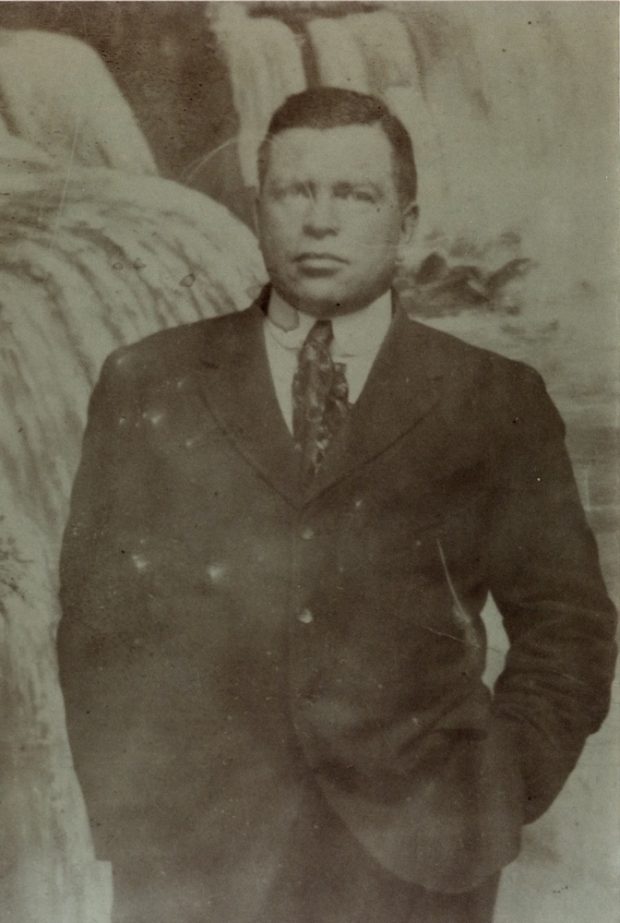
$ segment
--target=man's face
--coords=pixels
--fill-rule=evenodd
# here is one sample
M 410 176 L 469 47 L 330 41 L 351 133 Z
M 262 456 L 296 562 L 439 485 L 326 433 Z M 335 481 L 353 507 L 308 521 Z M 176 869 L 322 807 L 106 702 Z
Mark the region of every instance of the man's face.
M 296 128 L 283 131 L 273 138 L 270 148 L 267 170 L 258 202 L 258 224 L 261 249 L 273 286 L 290 305 L 318 317 L 349 313 L 369 304 L 389 287 L 393 279 L 399 246 L 410 239 L 415 221 L 414 209 L 404 209 L 398 198 L 390 143 L 379 125 L 352 125 L 326 129 Z

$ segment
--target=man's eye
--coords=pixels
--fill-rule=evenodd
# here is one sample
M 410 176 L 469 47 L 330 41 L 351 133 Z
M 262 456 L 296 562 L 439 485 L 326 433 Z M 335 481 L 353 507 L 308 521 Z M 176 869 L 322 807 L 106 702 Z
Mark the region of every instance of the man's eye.
M 369 190 L 346 187 L 336 191 L 337 197 L 356 202 L 371 203 L 375 200 L 373 195 Z
M 275 199 L 280 200 L 287 198 L 307 198 L 310 194 L 309 187 L 301 183 L 296 183 L 282 186 L 275 186 L 272 191 L 272 193 Z

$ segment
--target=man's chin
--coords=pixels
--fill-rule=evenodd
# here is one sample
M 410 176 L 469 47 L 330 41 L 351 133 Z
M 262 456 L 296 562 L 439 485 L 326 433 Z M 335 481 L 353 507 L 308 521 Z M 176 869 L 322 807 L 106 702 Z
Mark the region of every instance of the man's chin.
M 275 284 L 275 286 L 281 296 L 295 309 L 318 318 L 330 317 L 354 312 L 366 306 L 368 300 L 362 296 L 353 298 L 350 293 L 344 294 L 340 291 L 316 286 L 305 286 L 287 290 Z

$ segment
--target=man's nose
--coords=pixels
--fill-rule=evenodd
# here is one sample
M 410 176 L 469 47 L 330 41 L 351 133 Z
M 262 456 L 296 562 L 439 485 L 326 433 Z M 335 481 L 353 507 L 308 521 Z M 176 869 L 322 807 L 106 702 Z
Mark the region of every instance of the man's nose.
M 304 230 L 306 234 L 316 237 L 321 237 L 336 233 L 339 228 L 339 218 L 334 197 L 328 193 L 318 192 L 309 197 L 304 217 Z

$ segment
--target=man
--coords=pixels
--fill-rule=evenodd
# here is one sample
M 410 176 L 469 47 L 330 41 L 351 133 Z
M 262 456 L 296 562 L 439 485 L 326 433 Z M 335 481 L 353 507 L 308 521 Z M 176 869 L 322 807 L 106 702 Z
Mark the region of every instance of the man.
M 416 217 L 416 175 L 410 141 L 401 124 L 374 97 L 325 87 L 290 97 L 274 115 L 260 153 L 259 237 L 272 284 L 242 313 L 161 332 L 108 358 L 93 398 L 61 561 L 63 607 L 58 646 L 70 737 L 99 856 L 113 862 L 116 889 L 115 920 L 124 923 L 482 923 L 491 919 L 500 868 L 518 855 L 521 825 L 545 812 L 606 713 L 614 654 L 614 611 L 602 585 L 595 544 L 584 519 L 563 442 L 563 426 L 535 371 L 415 323 L 389 291 L 401 249 L 411 239 Z M 480 611 L 491 592 L 502 614 L 512 647 L 492 697 L 482 682 L 486 643 Z

